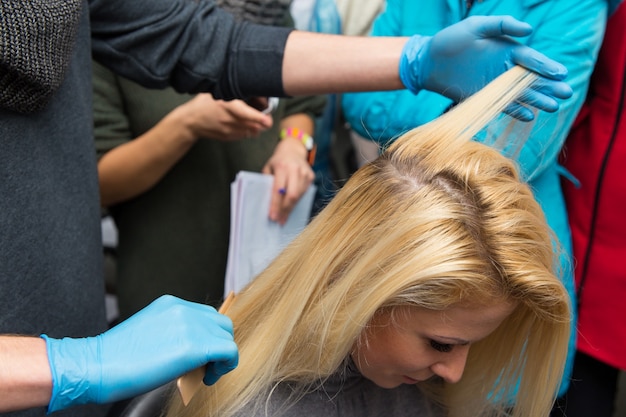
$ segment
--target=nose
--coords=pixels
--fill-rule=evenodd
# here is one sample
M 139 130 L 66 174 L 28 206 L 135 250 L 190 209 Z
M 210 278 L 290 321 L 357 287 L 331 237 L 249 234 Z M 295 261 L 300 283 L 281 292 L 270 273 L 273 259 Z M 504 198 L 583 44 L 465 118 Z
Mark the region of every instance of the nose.
M 458 345 L 450 352 L 444 353 L 441 359 L 435 363 L 430 367 L 431 371 L 443 379 L 448 383 L 456 383 L 461 379 L 465 366 L 469 350 L 469 345 L 467 346 Z

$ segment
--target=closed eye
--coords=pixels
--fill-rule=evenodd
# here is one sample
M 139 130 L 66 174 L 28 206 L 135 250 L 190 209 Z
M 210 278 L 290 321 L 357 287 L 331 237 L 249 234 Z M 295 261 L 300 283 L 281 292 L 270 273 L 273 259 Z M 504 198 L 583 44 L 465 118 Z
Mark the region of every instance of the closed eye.
M 434 340 L 430 340 L 430 344 L 432 348 L 440 352 L 445 353 L 451 352 L 453 348 L 453 345 L 451 344 L 440 343 Z

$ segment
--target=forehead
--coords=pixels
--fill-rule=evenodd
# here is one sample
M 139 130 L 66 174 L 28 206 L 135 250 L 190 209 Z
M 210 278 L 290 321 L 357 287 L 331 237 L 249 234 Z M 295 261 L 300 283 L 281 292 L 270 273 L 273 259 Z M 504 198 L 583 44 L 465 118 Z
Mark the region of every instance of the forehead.
M 501 301 L 486 305 L 458 305 L 442 310 L 433 310 L 415 306 L 394 307 L 383 312 L 374 320 L 379 324 L 387 323 L 392 325 L 386 327 L 400 331 L 407 331 L 428 338 L 436 337 L 443 340 L 472 343 L 482 339 L 495 330 L 498 326 L 515 308 L 515 304 L 505 301 Z

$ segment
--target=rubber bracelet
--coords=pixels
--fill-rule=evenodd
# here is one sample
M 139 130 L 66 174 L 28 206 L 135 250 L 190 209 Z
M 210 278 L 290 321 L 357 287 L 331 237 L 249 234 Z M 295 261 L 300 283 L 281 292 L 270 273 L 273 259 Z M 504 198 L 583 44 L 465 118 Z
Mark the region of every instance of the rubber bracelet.
M 305 132 L 298 128 L 285 128 L 280 131 L 280 139 L 291 138 L 295 139 L 301 142 L 304 146 L 308 153 L 307 158 L 309 164 L 313 165 L 315 159 L 316 147 L 313 137 Z

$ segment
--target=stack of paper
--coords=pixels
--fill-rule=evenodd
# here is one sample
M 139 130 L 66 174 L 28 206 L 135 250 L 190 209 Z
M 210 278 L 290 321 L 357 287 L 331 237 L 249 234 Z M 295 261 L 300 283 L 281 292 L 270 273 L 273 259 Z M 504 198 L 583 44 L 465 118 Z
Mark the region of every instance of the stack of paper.
M 268 265 L 288 244 L 296 236 L 302 231 L 309 221 L 316 187 L 312 184 L 297 204 L 284 225 L 269 220 L 269 212 L 272 190 L 273 176 L 264 174 L 243 171 L 238 173 L 235 180 L 231 185 L 231 213 L 230 236 L 228 259 L 225 281 L 225 296 L 231 291 L 238 292 Z

